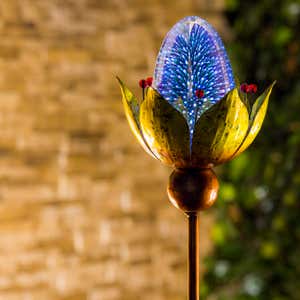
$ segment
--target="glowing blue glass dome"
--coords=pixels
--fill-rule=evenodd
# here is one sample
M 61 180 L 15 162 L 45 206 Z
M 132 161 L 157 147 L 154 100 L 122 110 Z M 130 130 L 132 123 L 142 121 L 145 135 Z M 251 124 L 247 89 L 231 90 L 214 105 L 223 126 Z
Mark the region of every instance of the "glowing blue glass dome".
M 221 39 L 218 34 L 211 25 L 204 20 L 196 16 L 191 16 L 183 19 L 173 26 L 163 41 L 157 60 L 154 76 L 154 86 L 163 97 L 185 116 L 190 128 L 191 138 L 197 120 L 203 112 L 222 98 L 226 94 L 235 87 L 233 74 L 227 54 Z M 196 92 L 200 90 L 203 91 L 205 95 Z

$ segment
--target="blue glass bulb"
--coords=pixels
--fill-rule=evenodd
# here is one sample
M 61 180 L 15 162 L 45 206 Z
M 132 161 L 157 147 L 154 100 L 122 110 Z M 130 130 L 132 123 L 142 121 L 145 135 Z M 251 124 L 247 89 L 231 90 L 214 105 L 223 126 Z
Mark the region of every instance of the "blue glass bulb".
M 191 138 L 193 134 L 195 123 L 202 113 L 222 98 L 226 94 L 235 87 L 234 77 L 227 54 L 221 39 L 218 34 L 211 25 L 204 20 L 196 16 L 191 16 L 183 19 L 173 26 L 173 27 L 168 33 L 162 44 L 156 63 L 154 78 L 154 86 L 162 96 L 185 116 L 189 125 Z M 200 98 L 196 93 L 201 89 L 205 94 Z

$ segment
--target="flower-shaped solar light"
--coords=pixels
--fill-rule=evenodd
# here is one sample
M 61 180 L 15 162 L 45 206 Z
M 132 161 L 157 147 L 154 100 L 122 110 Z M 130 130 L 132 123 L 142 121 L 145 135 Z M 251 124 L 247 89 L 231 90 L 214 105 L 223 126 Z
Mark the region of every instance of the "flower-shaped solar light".
M 142 89 L 142 100 L 138 100 L 119 78 L 126 115 L 132 130 L 145 150 L 155 158 L 166 164 L 175 168 L 169 179 L 168 194 L 171 202 L 188 216 L 189 224 L 189 300 L 199 300 L 199 255 L 198 212 L 211 206 L 216 201 L 218 190 L 218 181 L 211 167 L 229 161 L 245 150 L 254 140 L 260 129 L 266 113 L 268 102 L 274 83 L 269 86 L 260 96 L 255 99 L 257 88 L 255 84 L 245 84 L 240 85 L 235 82 L 233 72 L 223 44 L 219 36 L 212 26 L 203 19 L 194 16 L 182 19 L 169 32 L 163 42 L 157 59 L 154 77 L 140 80 L 139 84 Z
M 218 34 L 211 25 L 201 18 L 193 16 L 182 19 L 169 32 L 163 42 L 157 59 L 153 85 L 151 78 L 139 81 L 143 91 L 143 98 L 140 102 L 119 79 L 123 96 L 123 102 L 129 123 L 135 135 L 146 151 L 159 160 L 168 165 L 178 168 L 190 168 L 209 167 L 223 163 L 235 157 L 246 149 L 253 141 L 260 129 L 265 116 L 269 97 L 273 84 L 253 102 L 248 100 L 256 89 L 256 85 L 236 86 L 232 69 L 223 44 Z

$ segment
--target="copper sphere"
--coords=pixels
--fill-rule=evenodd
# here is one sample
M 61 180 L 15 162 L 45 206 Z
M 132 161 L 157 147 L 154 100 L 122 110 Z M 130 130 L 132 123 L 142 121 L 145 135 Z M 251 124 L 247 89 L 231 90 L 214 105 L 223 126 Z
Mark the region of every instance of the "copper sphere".
M 175 169 L 170 176 L 167 190 L 169 198 L 172 204 L 179 209 L 187 213 L 191 213 L 196 212 L 207 209 L 213 205 L 217 198 L 219 186 L 218 180 L 215 174 L 212 169 L 208 168 L 206 169 Z

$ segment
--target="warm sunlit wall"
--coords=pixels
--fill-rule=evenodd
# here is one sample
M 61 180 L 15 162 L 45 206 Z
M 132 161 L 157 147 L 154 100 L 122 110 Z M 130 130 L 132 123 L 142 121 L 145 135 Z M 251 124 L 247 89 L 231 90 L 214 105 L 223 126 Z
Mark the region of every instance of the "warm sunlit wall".
M 0 0 L 0 241 L 0 300 L 54 300 L 58 299 L 95 300 L 135 300 L 184 299 L 186 287 L 185 271 L 186 247 L 186 231 L 184 217 L 168 203 L 165 191 L 166 181 L 170 171 L 146 155 L 134 139 L 130 132 L 122 110 L 119 90 L 114 77 L 116 73 L 138 92 L 137 80 L 152 73 L 156 55 L 163 37 L 169 28 L 182 17 L 192 14 L 206 16 L 218 29 L 224 29 L 221 13 L 223 1 L 175 0 L 171 1 L 77 0 Z M 206 217 L 201 224 L 202 254 L 209 248 L 209 229 L 210 217 Z

